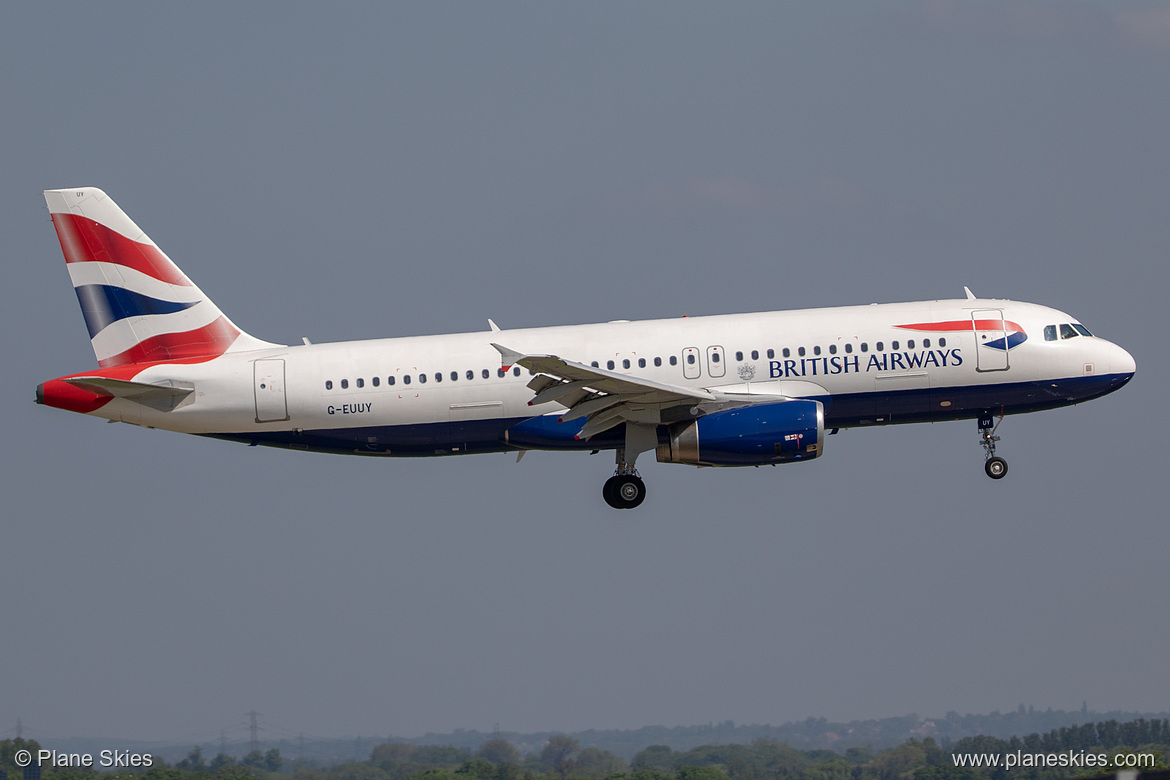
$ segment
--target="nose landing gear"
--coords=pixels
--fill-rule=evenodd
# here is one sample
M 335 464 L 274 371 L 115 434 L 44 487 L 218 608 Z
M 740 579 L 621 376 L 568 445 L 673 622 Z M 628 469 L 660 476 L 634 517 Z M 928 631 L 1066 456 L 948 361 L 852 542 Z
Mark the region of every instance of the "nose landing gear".
M 986 454 L 984 470 L 988 477 L 998 480 L 1006 476 L 1008 469 L 1006 460 L 995 455 L 996 444 L 1001 438 L 994 434 L 1003 419 L 1002 413 L 996 423 L 990 413 L 986 413 L 979 418 L 978 424 L 980 433 L 980 443 Z

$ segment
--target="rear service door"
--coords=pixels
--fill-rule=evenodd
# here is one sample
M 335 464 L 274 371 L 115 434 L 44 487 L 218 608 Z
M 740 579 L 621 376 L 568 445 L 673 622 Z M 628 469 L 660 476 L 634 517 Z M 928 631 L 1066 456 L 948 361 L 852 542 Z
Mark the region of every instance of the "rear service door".
M 285 361 L 281 359 L 254 360 L 254 388 L 257 423 L 289 420 L 285 390 Z

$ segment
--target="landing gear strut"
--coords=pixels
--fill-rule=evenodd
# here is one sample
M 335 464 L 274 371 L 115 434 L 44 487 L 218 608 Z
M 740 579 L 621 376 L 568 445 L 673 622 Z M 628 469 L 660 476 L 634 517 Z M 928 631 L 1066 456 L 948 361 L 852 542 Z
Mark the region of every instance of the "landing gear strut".
M 980 433 L 980 443 L 986 452 L 985 472 L 990 478 L 998 480 L 1006 476 L 1008 469 L 1006 460 L 995 455 L 996 444 L 1001 438 L 994 433 L 1003 419 L 1002 413 L 996 423 L 990 413 L 986 413 L 979 418 L 978 424 Z
M 632 462 L 626 463 L 625 448 L 618 448 L 615 459 L 617 464 L 614 475 L 605 482 L 603 489 L 603 495 L 607 504 L 616 509 L 634 509 L 642 503 L 646 494 L 645 484 L 638 474 Z

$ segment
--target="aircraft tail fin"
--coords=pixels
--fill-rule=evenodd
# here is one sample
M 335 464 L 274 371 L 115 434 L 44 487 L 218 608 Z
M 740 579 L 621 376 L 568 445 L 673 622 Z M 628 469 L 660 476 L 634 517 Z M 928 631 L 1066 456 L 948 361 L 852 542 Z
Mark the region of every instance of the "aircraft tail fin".
M 278 346 L 255 338 L 240 330 L 103 191 L 94 187 L 44 191 L 45 197 L 100 367 L 107 367 L 151 362 L 210 359 L 226 353 Z

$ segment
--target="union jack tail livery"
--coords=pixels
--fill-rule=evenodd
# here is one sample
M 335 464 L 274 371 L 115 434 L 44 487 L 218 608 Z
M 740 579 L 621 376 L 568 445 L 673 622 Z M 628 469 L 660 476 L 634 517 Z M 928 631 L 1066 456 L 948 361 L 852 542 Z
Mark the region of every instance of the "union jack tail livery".
M 102 190 L 94 188 L 48 190 L 44 193 L 100 368 L 135 364 L 217 357 L 226 353 L 272 346 L 241 331 Z

